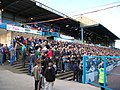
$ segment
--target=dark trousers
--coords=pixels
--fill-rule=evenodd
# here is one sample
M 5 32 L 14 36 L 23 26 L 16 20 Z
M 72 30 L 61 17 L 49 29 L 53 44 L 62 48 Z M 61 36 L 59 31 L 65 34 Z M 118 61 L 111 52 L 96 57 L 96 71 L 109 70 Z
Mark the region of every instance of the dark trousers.
M 35 80 L 35 90 L 39 90 L 38 89 L 39 80 Z
M 19 60 L 19 54 L 20 54 L 19 50 L 16 50 L 16 60 Z
M 6 61 L 6 54 L 3 54 L 3 63 L 7 62 Z
M 25 67 L 26 56 L 25 53 L 22 53 L 22 66 Z
M 73 79 L 74 82 L 75 78 L 78 83 L 78 72 L 74 72 Z
M 80 69 L 79 76 L 79 82 L 82 83 L 82 81 L 83 71 L 84 70 Z
M 101 87 L 101 90 L 105 90 L 105 88 Z M 104 86 L 104 84 L 102 83 L 99 84 L 102 86 Z

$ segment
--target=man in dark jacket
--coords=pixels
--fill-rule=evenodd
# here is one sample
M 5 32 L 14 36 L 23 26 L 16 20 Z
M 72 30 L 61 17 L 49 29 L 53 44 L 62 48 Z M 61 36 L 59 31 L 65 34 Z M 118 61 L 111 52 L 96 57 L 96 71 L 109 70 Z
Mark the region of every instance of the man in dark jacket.
M 53 86 L 55 79 L 55 68 L 54 70 L 53 65 L 54 64 L 50 63 L 49 62 L 48 67 L 45 71 L 45 77 L 46 81 L 44 90 L 53 90 Z

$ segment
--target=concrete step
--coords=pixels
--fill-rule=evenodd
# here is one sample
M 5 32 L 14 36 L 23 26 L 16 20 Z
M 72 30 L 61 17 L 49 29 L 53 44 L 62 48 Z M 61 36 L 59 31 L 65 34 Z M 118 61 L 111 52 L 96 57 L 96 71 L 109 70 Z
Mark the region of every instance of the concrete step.
M 17 69 L 20 71 L 28 71 L 28 68 L 19 68 L 21 69 Z
M 22 66 L 22 64 L 20 63 L 16 63 L 18 64 L 14 64 L 11 66 L 15 67 Z
M 69 77 L 63 80 L 69 81 L 72 81 L 73 80 L 73 76 Z
M 22 63 L 20 62 L 16 62 L 11 66 L 15 67 L 22 66 Z M 24 64 L 28 66 L 28 63 L 26 63 Z
M 58 72 L 58 74 L 56 74 L 56 78 L 63 80 L 70 81 L 74 80 L 73 79 L 73 71 L 70 71 L 66 72 Z M 28 74 L 28 63 L 26 61 L 25 68 L 23 68 L 22 63 L 17 61 L 16 61 L 12 67 L 16 69 L 22 73 Z
M 28 71 L 20 71 L 23 73 L 28 74 Z
M 73 73 L 71 73 L 69 74 L 64 75 L 56 78 L 60 79 L 65 79 L 73 76 Z
M 62 72 L 58 74 L 56 74 L 56 77 L 60 77 L 66 75 L 73 73 L 73 71 L 69 71 L 67 72 Z
M 73 81 L 73 76 L 69 77 L 64 80 L 69 81 Z
M 22 65 L 18 65 L 20 66 L 14 66 L 14 68 L 19 69 L 24 68 Z M 28 65 L 25 65 L 25 68 L 29 68 L 28 67 Z

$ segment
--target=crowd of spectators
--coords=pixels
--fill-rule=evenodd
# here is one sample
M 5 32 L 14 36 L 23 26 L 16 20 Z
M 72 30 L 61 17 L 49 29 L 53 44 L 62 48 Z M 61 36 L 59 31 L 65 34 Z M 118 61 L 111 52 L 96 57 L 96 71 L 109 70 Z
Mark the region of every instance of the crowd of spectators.
M 43 67 L 43 72 L 44 74 L 44 70 L 48 67 L 48 63 L 51 62 L 52 62 L 56 72 L 57 74 L 59 70 L 61 72 L 66 72 L 70 70 L 75 70 L 74 68 L 74 64 L 78 65 L 79 66 L 81 64 L 82 60 L 82 56 L 120 56 L 120 50 L 118 49 L 112 49 L 108 47 L 97 46 L 88 44 L 82 44 L 67 42 L 58 41 L 50 40 L 40 39 L 36 37 L 25 38 L 22 36 L 17 35 L 12 41 L 10 45 L 11 46 L 7 46 L 7 43 L 6 45 L 0 44 L 0 64 L 4 64 L 6 61 L 10 62 L 10 65 L 13 65 L 15 61 L 22 59 L 22 64 L 24 68 L 27 61 L 28 63 L 28 73 L 31 74 L 31 71 L 32 69 L 35 65 L 35 61 L 38 57 L 40 59 L 42 63 L 41 63 Z M 101 61 L 103 60 L 98 58 L 88 59 L 87 64 L 88 70 L 95 70 L 95 66 L 99 66 L 97 65 L 101 63 Z M 114 61 L 112 61 L 108 60 L 109 64 Z M 21 56 L 22 58 L 19 57 Z

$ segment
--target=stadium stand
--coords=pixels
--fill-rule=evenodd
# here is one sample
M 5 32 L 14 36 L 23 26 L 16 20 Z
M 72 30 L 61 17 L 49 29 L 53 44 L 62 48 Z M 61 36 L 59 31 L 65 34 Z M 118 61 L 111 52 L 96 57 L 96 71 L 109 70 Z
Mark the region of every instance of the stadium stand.
M 41 60 L 43 68 L 43 77 L 44 75 L 44 71 L 48 64 L 50 62 L 54 63 L 55 68 L 56 72 L 56 77 L 60 79 L 71 80 L 73 80 L 74 70 L 74 65 L 76 62 L 78 66 L 82 69 L 82 62 L 83 56 L 90 56 L 87 60 L 87 73 L 97 71 L 97 66 L 104 61 L 100 58 L 90 58 L 93 56 L 120 56 L 120 50 L 109 47 L 110 46 L 115 46 L 111 44 L 115 43 L 115 39 L 120 39 L 112 33 L 106 28 L 102 25 L 101 24 L 97 24 L 90 26 L 80 27 L 80 22 L 73 19 L 55 10 L 48 7 L 47 6 L 33 0 L 3 0 L 1 9 L 3 9 L 2 14 L 2 23 L 0 26 L 0 30 L 1 34 L 0 41 L 1 42 L 0 47 L 2 49 L 0 55 L 3 58 L 0 58 L 1 64 L 3 64 L 8 61 L 12 67 L 17 69 L 24 73 L 30 74 L 31 75 L 32 74 L 31 70 L 35 64 L 36 59 L 38 58 Z M 69 36 L 64 36 L 67 37 L 72 38 L 72 40 L 74 40 L 79 41 L 81 33 L 81 28 L 85 29 L 84 30 L 84 40 L 85 42 L 81 44 L 79 43 L 63 41 L 56 41 L 52 38 L 45 38 L 48 37 L 59 37 L 60 39 L 60 34 L 62 33 Z M 117 60 L 108 59 L 107 62 L 107 66 L 113 65 L 116 66 Z M 5 37 L 2 36 L 3 33 Z M 8 46 L 6 43 L 9 43 Z M 5 39 L 3 42 L 3 38 Z M 2 46 L 4 45 L 6 44 L 6 46 Z M 81 82 L 80 80 L 77 81 Z M 28 32 L 30 31 L 31 33 Z

